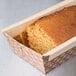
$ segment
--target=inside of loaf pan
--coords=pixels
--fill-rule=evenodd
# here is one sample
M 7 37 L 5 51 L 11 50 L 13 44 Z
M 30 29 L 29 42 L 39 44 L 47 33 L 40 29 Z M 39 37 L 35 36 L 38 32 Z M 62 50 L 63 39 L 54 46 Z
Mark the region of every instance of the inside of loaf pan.
M 12 26 L 8 28 L 3 31 L 12 37 L 16 36 L 17 35 L 21 32 L 22 32 L 25 27 L 31 24 L 38 19 L 44 16 L 51 14 L 64 8 L 65 7 L 71 6 L 72 5 L 76 5 L 76 0 L 75 2 L 71 2 L 74 0 L 69 0 L 70 1 L 68 1 L 68 0 L 64 1 L 54 6 L 43 11 L 27 19 L 13 25 L 10 25 Z

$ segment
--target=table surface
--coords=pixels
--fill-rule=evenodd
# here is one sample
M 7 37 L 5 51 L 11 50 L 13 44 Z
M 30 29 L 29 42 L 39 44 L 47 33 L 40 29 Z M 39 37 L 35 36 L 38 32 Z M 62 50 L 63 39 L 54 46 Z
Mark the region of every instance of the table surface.
M 61 1 L 62 0 L 0 0 L 0 29 L 2 29 L 11 25 L 12 24 L 17 22 L 30 16 L 40 11 L 52 6 L 57 3 Z M 45 76 L 42 72 L 41 72 L 25 61 L 21 59 L 12 52 L 11 48 L 10 48 L 8 43 L 5 38 L 2 34 L 1 32 L 0 34 L 0 76 Z M 76 57 L 75 57 L 73 58 L 72 58 L 68 61 L 63 64 L 47 74 L 46 76 L 72 76 L 76 76 Z

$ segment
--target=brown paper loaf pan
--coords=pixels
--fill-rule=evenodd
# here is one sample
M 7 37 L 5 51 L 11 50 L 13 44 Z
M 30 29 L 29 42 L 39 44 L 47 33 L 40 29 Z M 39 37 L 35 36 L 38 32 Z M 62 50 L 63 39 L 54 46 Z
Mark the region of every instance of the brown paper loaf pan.
M 63 1 L 45 10 L 40 12 L 35 15 L 30 17 L 15 24 L 14 24 L 7 28 L 2 30 L 2 31 L 4 35 L 7 39 L 10 45 L 13 50 L 14 53 L 18 55 L 18 56 L 31 64 L 35 67 L 37 68 L 44 73 L 48 73 L 50 71 L 63 63 L 71 58 L 71 57 L 76 56 L 76 37 L 74 37 L 71 39 L 63 43 L 50 51 L 45 54 L 42 55 L 40 54 L 28 47 L 23 45 L 14 39 L 12 38 L 15 36 L 19 34 L 25 26 L 27 26 L 31 24 L 38 19 L 44 16 L 51 14 L 64 8 L 64 7 L 68 7 L 74 5 L 76 5 L 76 0 L 67 0 Z

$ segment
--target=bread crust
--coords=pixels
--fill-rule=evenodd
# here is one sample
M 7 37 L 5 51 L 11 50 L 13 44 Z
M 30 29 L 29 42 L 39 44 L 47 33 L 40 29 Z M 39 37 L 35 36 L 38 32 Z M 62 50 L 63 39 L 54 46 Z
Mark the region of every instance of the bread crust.
M 52 40 L 56 43 L 54 44 L 58 45 L 71 38 L 74 36 L 76 36 L 76 6 L 72 6 L 70 7 L 65 8 L 62 10 L 57 12 L 42 18 L 37 21 L 36 24 L 40 26 L 45 32 L 47 35 L 48 33 L 48 36 L 52 38 Z

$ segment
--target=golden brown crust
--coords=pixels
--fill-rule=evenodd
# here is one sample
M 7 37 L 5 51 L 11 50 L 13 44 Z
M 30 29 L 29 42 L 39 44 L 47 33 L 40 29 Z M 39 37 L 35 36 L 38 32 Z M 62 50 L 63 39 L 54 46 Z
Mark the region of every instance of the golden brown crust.
M 62 10 L 53 14 L 42 18 L 37 21 L 36 24 L 40 26 L 53 40 L 56 44 L 57 45 L 65 41 L 74 36 L 76 36 L 76 6 L 73 6 L 69 7 L 63 9 L 65 10 Z
M 22 42 L 24 45 L 28 45 L 27 35 L 26 31 L 22 31 L 24 32 L 20 33 L 20 35 Z

